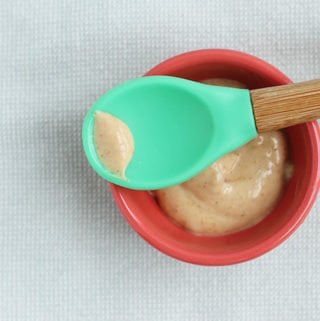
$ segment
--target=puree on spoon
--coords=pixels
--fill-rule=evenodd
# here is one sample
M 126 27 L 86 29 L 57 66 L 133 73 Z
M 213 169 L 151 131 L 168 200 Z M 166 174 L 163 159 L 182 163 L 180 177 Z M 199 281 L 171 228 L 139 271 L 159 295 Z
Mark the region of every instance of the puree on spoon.
M 155 191 L 155 196 L 161 208 L 172 220 L 186 229 L 196 234 L 211 235 L 221 235 L 238 231 L 255 225 L 270 213 L 276 204 L 282 192 L 286 179 L 291 167 L 287 160 L 288 148 L 284 134 L 280 131 L 259 134 L 257 138 L 237 150 L 226 155 L 214 163 L 208 168 L 196 176 L 184 183 L 171 187 Z M 221 79 L 210 79 L 203 82 L 208 84 L 244 88 L 244 85 L 236 81 Z
M 119 119 L 108 113 L 97 111 L 95 114 L 94 135 L 95 147 L 100 161 L 109 169 L 117 175 L 125 179 L 125 171 L 134 153 L 134 140 L 131 132 L 127 125 Z

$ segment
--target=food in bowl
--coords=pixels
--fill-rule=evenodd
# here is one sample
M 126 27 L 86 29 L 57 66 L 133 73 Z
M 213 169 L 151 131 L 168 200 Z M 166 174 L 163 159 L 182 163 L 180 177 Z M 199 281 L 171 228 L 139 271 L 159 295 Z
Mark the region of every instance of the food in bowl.
M 275 131 L 267 133 L 259 134 L 257 138 L 233 152 L 226 155 L 214 163 L 208 168 L 193 178 L 181 184 L 156 191 L 154 194 L 161 208 L 175 223 L 189 231 L 196 234 L 215 236 L 236 232 L 250 227 L 260 222 L 273 210 L 283 191 L 286 182 L 292 173 L 292 166 L 289 161 L 287 140 L 282 131 Z M 219 79 L 207 79 L 204 83 L 215 85 L 245 88 L 245 85 L 237 81 L 217 78 Z
M 289 147 L 290 159 L 294 168 L 293 175 L 285 186 L 284 190 L 273 211 L 260 222 L 251 227 L 238 232 L 217 236 L 204 236 L 190 232 L 174 223 L 164 212 L 149 191 L 137 191 L 110 184 L 114 199 L 121 212 L 131 227 L 145 240 L 155 248 L 167 255 L 182 261 L 195 264 L 217 266 L 235 264 L 254 259 L 274 249 L 290 237 L 306 219 L 316 199 L 319 187 L 320 169 L 320 143 L 319 126 L 317 122 L 309 122 L 284 129 Z M 290 79 L 275 67 L 256 57 L 239 51 L 220 49 L 204 49 L 181 54 L 162 62 L 147 72 L 145 76 L 160 75 L 166 75 L 184 78 L 196 81 L 212 78 L 226 78 L 243 83 L 250 89 L 260 88 L 286 84 L 290 83 Z

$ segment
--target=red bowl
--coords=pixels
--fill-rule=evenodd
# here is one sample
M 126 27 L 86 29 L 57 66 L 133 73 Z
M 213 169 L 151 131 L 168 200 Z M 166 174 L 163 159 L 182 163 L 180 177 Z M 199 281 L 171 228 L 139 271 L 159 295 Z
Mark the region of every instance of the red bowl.
M 305 219 L 316 198 L 319 187 L 319 143 L 320 139 L 318 123 L 315 121 L 291 127 L 285 130 L 289 142 L 291 159 L 294 165 L 294 173 L 275 209 L 260 223 L 246 230 L 229 235 L 216 237 L 198 236 L 192 234 L 175 225 L 162 211 L 148 191 L 136 191 L 127 189 L 111 184 L 113 195 L 118 206 L 129 223 L 147 242 L 164 253 L 175 258 L 186 262 L 203 265 L 229 265 L 253 259 L 273 249 L 290 236 Z M 247 85 L 250 89 L 290 83 L 290 79 L 277 69 L 269 64 L 253 56 L 238 51 L 215 49 L 209 49 L 185 53 L 164 61 L 149 71 L 146 75 L 169 75 L 199 81 L 209 78 L 226 78 L 239 81 Z

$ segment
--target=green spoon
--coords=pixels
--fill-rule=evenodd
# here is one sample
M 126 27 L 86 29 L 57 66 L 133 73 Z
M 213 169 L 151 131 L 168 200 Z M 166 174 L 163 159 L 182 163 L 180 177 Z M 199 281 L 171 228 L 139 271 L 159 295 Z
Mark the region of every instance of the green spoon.
M 111 182 L 128 188 L 150 190 L 162 188 L 177 184 L 189 179 L 203 170 L 216 160 L 227 153 L 236 149 L 256 137 L 257 133 L 251 103 L 249 90 L 214 86 L 168 76 L 152 76 L 132 80 L 114 88 L 100 98 L 89 111 L 84 121 L 83 128 L 83 143 L 85 152 L 90 164 L 99 175 Z M 123 121 L 131 130 L 134 140 L 135 148 L 133 156 L 126 170 L 126 179 L 121 178 L 103 165 L 97 156 L 94 140 L 94 118 L 97 111 L 107 112 Z

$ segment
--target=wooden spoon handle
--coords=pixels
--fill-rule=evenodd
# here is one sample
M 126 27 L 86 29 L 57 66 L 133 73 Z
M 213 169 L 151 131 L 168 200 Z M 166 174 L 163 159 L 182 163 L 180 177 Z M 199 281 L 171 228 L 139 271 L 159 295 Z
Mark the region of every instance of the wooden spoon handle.
M 251 90 L 251 96 L 255 119 L 258 132 L 265 132 L 279 129 L 320 118 L 320 80 L 314 80 L 293 84 Z

